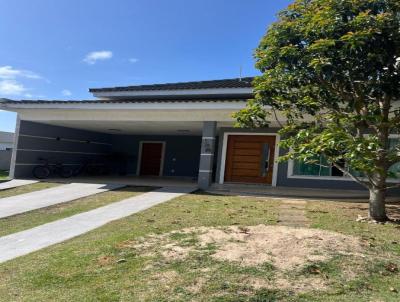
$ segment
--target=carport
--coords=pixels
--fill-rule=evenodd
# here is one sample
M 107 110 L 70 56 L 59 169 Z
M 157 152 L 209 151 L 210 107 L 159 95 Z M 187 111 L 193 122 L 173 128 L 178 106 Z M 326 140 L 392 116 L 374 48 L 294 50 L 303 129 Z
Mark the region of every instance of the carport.
M 34 167 L 40 163 L 39 158 L 48 159 L 50 163 L 61 163 L 76 169 L 85 161 L 101 164 L 106 164 L 109 168 L 109 173 L 102 178 L 125 178 L 125 182 L 141 179 L 146 180 L 167 179 L 192 183 L 197 180 L 201 188 L 207 188 L 215 178 L 215 170 L 217 163 L 218 132 L 224 127 L 233 127 L 231 114 L 244 106 L 245 102 L 234 100 L 225 101 L 207 99 L 191 101 L 182 100 L 174 101 L 145 102 L 136 100 L 112 101 L 95 100 L 91 101 L 14 101 L 7 100 L 0 105 L 8 110 L 19 112 L 16 130 L 16 146 L 12 157 L 11 176 L 17 178 L 30 178 Z

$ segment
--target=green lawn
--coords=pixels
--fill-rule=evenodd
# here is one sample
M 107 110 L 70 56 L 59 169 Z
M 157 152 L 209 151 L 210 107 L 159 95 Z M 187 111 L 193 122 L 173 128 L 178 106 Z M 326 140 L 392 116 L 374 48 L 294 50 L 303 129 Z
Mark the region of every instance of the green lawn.
M 212 257 L 217 247 L 211 243 L 198 250 L 191 250 L 184 258 L 164 257 L 160 250 L 171 242 L 179 242 L 181 251 L 198 245 L 198 239 L 192 231 L 171 232 L 187 228 L 237 225 L 246 232 L 245 226 L 264 224 L 276 225 L 280 201 L 254 198 L 212 196 L 199 193 L 185 196 L 109 224 L 82 236 L 0 265 L 0 301 L 55 301 L 61 301 L 254 301 L 399 301 L 400 295 L 394 291 L 400 289 L 400 276 L 394 265 L 400 266 L 400 231 L 397 225 L 376 225 L 354 222 L 357 215 L 366 213 L 365 209 L 356 204 L 317 202 L 310 202 L 307 206 L 307 215 L 312 221 L 312 228 L 337 231 L 344 234 L 360 236 L 369 246 L 364 257 L 353 263 L 351 257 L 336 257 L 326 262 L 317 262 L 300 269 L 286 272 L 286 278 L 295 280 L 321 278 L 330 286 L 320 291 L 311 290 L 301 293 L 288 289 L 266 288 L 252 284 L 249 280 L 268 282 L 277 276 L 276 268 L 269 263 L 250 267 L 245 267 L 233 262 L 219 261 Z M 342 273 L 342 269 L 353 272 L 350 282 Z M 292 248 L 289 242 L 287 249 Z M 393 271 L 388 270 L 389 264 Z
M 75 214 L 91 210 L 111 203 L 135 196 L 144 192 L 148 192 L 154 188 L 148 187 L 126 187 L 120 189 L 93 195 L 70 202 L 60 204 L 24 213 L 6 218 L 0 219 L 0 236 L 4 236 L 13 233 L 31 228 L 46 223 L 74 215 Z
M 367 261 L 368 265 L 361 268 L 358 278 L 347 284 L 341 284 L 324 294 L 311 296 L 313 301 L 400 301 L 400 274 L 398 270 L 393 273 L 387 270 L 386 267 L 390 262 L 396 264 L 397 268 L 400 268 L 400 224 L 390 224 L 382 225 L 356 222 L 355 218 L 359 215 L 366 217 L 368 215 L 367 210 L 368 205 L 364 204 L 333 202 L 310 202 L 308 206 L 308 216 L 312 219 L 313 223 L 311 227 L 339 232 L 343 234 L 353 235 L 362 238 L 370 247 L 370 253 L 377 258 L 373 261 Z M 390 216 L 398 218 L 400 214 L 400 205 L 387 205 Z M 337 278 L 340 272 L 335 272 L 333 266 L 331 273 L 328 277 Z
M 9 175 L 8 171 L 6 171 L 0 170 L 0 181 L 8 179 L 8 175 Z
M 10 197 L 13 196 L 28 193 L 35 191 L 42 190 L 55 187 L 61 185 L 63 185 L 59 183 L 41 182 L 31 184 L 18 187 L 10 189 L 2 190 L 0 192 L 0 198 Z

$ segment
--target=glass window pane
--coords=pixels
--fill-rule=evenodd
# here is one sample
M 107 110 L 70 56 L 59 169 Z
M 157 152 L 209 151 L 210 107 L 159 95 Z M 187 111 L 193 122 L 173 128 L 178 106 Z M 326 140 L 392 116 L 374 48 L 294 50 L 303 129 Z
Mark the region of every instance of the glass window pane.
M 389 171 L 396 174 L 396 178 L 400 178 L 400 162 L 398 162 L 390 167 Z M 400 138 L 391 138 L 389 139 L 390 143 L 390 149 L 393 149 L 400 145 Z
M 352 169 L 349 170 L 349 171 L 353 176 L 358 177 L 364 177 L 365 175 L 364 173 L 357 171 L 356 171 Z
M 389 171 L 393 173 L 395 173 L 396 177 L 396 178 L 400 178 L 400 162 L 399 162 L 395 164 L 390 167 Z
M 391 138 L 389 139 L 390 149 L 393 149 L 399 145 L 400 145 L 400 138 Z
M 332 169 L 325 158 L 321 157 L 320 161 L 320 165 L 316 164 L 308 164 L 298 160 L 294 160 L 293 171 L 293 175 L 306 176 L 333 176 Z M 396 174 L 398 179 L 400 176 L 400 162 L 393 165 L 390 169 L 390 171 Z M 390 138 L 390 148 L 392 149 L 400 145 L 400 138 Z M 357 172 L 351 169 L 350 170 L 352 174 L 358 177 L 362 177 L 364 173 Z M 343 176 L 343 173 L 339 171 L 335 171 L 335 176 Z M 344 166 L 343 162 L 341 166 Z
M 331 176 L 331 168 L 327 161 L 327 159 L 323 156 L 321 156 L 320 163 L 321 163 L 320 170 L 320 176 Z
M 312 164 L 305 163 L 301 161 L 297 160 L 294 161 L 293 173 L 294 175 L 313 176 L 319 176 L 320 165 Z

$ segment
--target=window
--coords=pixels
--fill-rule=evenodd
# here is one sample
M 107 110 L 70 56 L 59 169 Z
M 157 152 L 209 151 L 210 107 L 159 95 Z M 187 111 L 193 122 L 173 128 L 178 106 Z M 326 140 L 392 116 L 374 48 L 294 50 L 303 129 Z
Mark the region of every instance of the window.
M 291 175 L 294 176 L 324 177 L 346 177 L 343 172 L 342 172 L 334 166 L 330 166 L 322 156 L 317 160 L 318 164 L 311 164 L 296 160 L 293 161 L 293 167 Z M 396 178 L 400 178 L 400 162 L 392 165 L 389 171 L 395 174 Z M 390 148 L 400 147 L 400 136 L 390 137 Z M 344 168 L 345 168 L 345 162 L 338 162 L 337 164 Z M 361 173 L 355 172 L 355 175 L 361 177 Z
M 398 162 L 390 167 L 389 171 L 395 174 L 396 176 L 396 178 L 400 178 L 400 162 Z M 397 138 L 392 137 L 394 138 L 390 138 L 390 147 L 391 149 L 395 149 L 396 147 L 400 149 L 400 137 L 395 137 Z M 399 151 L 400 153 L 400 150 Z
M 328 164 L 325 158 L 322 156 L 316 161 L 320 163 L 312 164 L 306 163 L 302 161 L 296 160 L 293 163 L 293 175 L 302 176 L 318 176 L 322 177 L 331 176 L 343 176 L 343 172 L 336 168 Z M 338 163 L 339 165 L 344 166 L 342 163 Z

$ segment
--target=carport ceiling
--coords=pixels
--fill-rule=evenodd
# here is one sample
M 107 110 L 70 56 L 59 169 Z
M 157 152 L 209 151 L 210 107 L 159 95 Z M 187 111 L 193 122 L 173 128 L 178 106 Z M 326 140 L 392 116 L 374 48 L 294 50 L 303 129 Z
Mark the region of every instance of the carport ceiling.
M 201 135 L 203 123 L 201 122 L 154 122 L 150 121 L 146 122 L 112 121 L 50 121 L 42 122 L 41 123 L 78 129 L 114 134 L 151 135 Z M 218 127 L 231 127 L 232 123 L 218 123 Z

